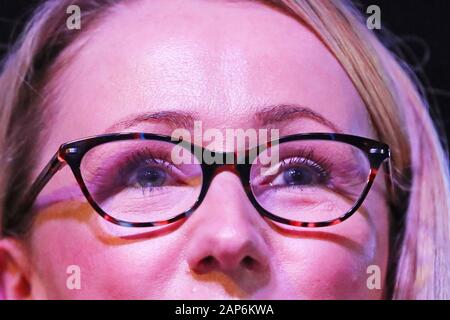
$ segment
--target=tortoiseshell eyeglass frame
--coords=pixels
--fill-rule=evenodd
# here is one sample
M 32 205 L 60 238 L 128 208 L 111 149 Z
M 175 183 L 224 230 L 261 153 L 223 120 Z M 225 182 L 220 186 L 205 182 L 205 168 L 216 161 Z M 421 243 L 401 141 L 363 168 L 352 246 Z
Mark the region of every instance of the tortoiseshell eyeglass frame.
M 30 210 L 40 192 L 57 171 L 68 163 L 85 197 L 96 212 L 109 222 L 126 227 L 147 227 L 167 225 L 189 216 L 198 208 L 204 199 L 215 175 L 223 171 L 230 171 L 238 175 L 248 197 L 252 204 L 261 215 L 279 223 L 299 227 L 324 227 L 334 225 L 344 221 L 354 214 L 360 207 L 365 199 L 374 181 L 381 164 L 385 162 L 385 166 L 388 188 L 392 188 L 390 161 L 390 151 L 388 145 L 371 139 L 347 134 L 329 133 L 303 133 L 286 136 L 265 143 L 256 147 L 258 154 L 272 145 L 295 141 L 310 140 L 334 141 L 348 144 L 359 149 L 366 155 L 371 168 L 367 174 L 367 181 L 362 193 L 351 209 L 335 219 L 321 222 L 306 222 L 291 220 L 275 215 L 263 208 L 258 202 L 252 192 L 250 184 L 251 160 L 250 155 L 255 155 L 253 148 L 245 151 L 245 161 L 235 161 L 234 164 L 227 164 L 226 160 L 219 163 L 207 164 L 200 160 L 203 176 L 201 190 L 197 200 L 190 209 L 167 220 L 143 222 L 131 222 L 118 220 L 102 210 L 90 194 L 81 174 L 80 165 L 85 154 L 94 147 L 115 141 L 134 140 L 146 140 L 161 141 L 180 145 L 189 150 L 195 155 L 209 153 L 211 159 L 231 159 L 237 159 L 237 152 L 222 153 L 212 151 L 191 143 L 169 136 L 149 133 L 134 132 L 130 133 L 116 133 L 100 135 L 69 142 L 62 144 L 58 150 L 30 187 L 21 210 Z

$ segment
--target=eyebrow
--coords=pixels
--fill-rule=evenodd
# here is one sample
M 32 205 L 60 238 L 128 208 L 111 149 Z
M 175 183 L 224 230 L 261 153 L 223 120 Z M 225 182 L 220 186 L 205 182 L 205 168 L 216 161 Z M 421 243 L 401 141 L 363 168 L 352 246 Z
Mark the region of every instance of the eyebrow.
M 145 122 L 154 123 L 163 123 L 167 125 L 173 129 L 180 128 L 193 129 L 194 125 L 194 121 L 198 119 L 193 113 L 182 111 L 159 111 L 161 112 L 147 113 L 140 113 L 129 116 L 115 123 L 111 126 L 106 129 L 105 132 L 114 132 L 132 127 Z
M 268 105 L 263 107 L 253 115 L 253 121 L 260 127 L 266 127 L 270 125 L 274 125 L 293 120 L 296 118 L 308 118 L 328 127 L 335 133 L 342 133 L 343 131 L 335 124 L 319 113 L 308 107 L 297 104 L 279 104 L 275 105 Z M 148 122 L 153 123 L 163 123 L 174 129 L 179 128 L 194 129 L 194 121 L 198 121 L 201 119 L 194 113 L 183 111 L 175 110 L 173 111 L 163 111 L 151 113 L 140 113 L 129 116 L 110 126 L 104 132 L 117 132 L 118 130 L 130 128 L 139 124 Z
M 341 133 L 344 131 L 342 129 L 319 113 L 315 111 L 308 107 L 296 104 L 279 104 L 265 107 L 261 110 L 256 113 L 255 117 L 261 126 L 266 126 L 274 124 L 278 124 L 281 122 L 291 121 L 296 118 L 307 118 L 313 120 L 322 124 L 330 128 L 336 133 Z

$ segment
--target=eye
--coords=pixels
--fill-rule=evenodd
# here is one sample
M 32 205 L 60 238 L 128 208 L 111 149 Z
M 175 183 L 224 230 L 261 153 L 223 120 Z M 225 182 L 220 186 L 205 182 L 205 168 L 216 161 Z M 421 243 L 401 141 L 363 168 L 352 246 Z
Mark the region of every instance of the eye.
M 283 160 L 280 164 L 278 173 L 269 185 L 274 186 L 312 186 L 326 184 L 329 175 L 325 168 L 318 163 L 312 160 L 303 158 L 290 158 L 292 159 Z
M 148 154 L 143 153 L 133 155 L 121 169 L 121 174 L 122 185 L 125 187 L 146 190 L 151 190 L 155 188 L 164 187 L 174 185 L 180 182 L 174 177 L 173 166 L 172 164 L 164 160 L 156 158 Z
M 312 184 L 315 177 L 313 172 L 307 168 L 288 168 L 290 169 L 284 171 L 283 176 L 284 181 L 288 185 L 305 185 Z
M 150 188 L 163 186 L 168 178 L 166 171 L 161 168 L 155 167 L 144 167 L 140 168 L 136 171 L 135 178 L 136 182 L 140 187 L 145 188 Z

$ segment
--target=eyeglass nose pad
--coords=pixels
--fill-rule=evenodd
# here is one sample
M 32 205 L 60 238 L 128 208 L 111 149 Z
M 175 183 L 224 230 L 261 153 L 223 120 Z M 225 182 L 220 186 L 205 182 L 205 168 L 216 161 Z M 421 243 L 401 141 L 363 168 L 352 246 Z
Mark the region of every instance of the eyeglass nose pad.
M 235 164 L 224 164 L 216 166 L 214 171 L 212 177 L 213 178 L 223 172 L 227 172 L 225 171 L 231 172 L 239 176 L 239 173 L 237 169 Z

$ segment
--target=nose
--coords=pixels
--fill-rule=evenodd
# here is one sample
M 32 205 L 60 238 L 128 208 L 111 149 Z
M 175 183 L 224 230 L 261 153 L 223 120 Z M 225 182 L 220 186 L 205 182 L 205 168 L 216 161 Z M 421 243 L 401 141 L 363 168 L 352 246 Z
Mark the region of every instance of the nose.
M 230 172 L 221 172 L 214 179 L 202 204 L 185 224 L 190 223 L 189 232 L 189 243 L 187 251 L 187 259 L 190 269 L 201 274 L 216 271 L 227 273 L 251 272 L 256 274 L 267 271 L 269 264 L 269 247 L 263 236 L 264 222 L 249 201 L 237 176 Z

